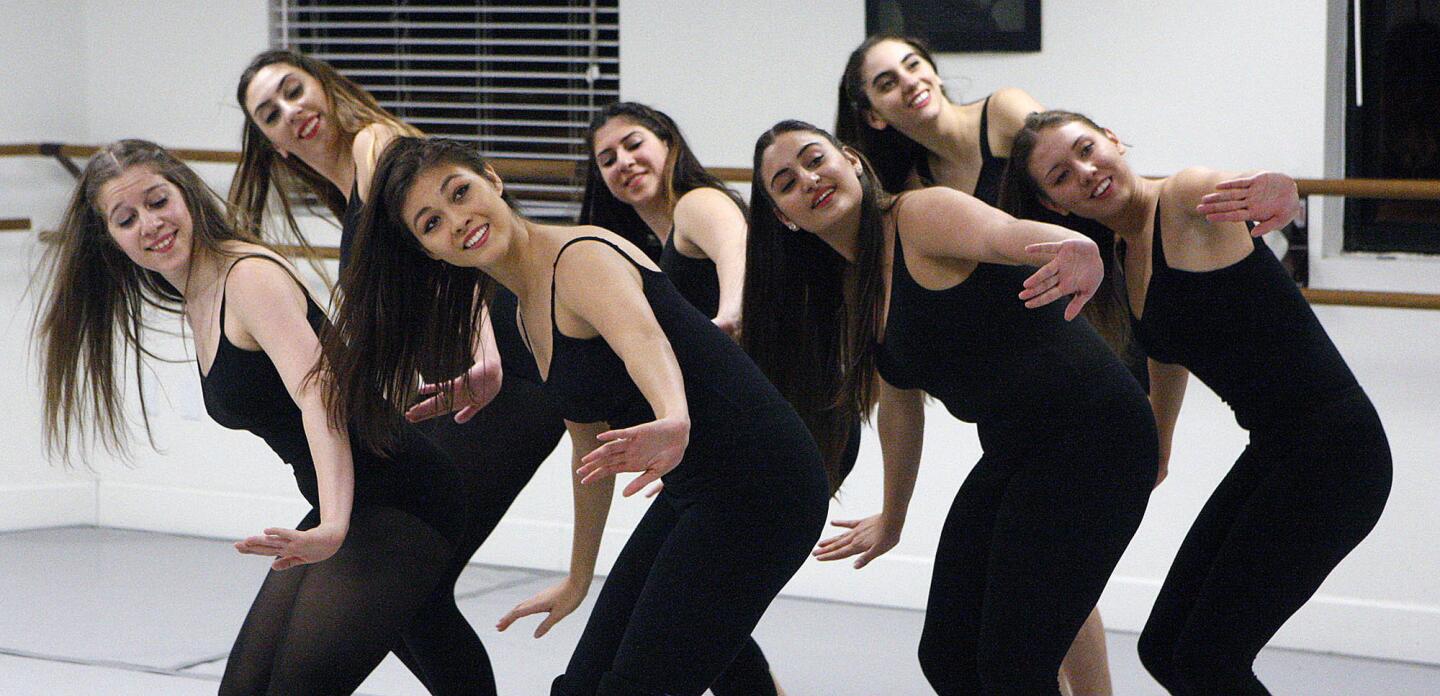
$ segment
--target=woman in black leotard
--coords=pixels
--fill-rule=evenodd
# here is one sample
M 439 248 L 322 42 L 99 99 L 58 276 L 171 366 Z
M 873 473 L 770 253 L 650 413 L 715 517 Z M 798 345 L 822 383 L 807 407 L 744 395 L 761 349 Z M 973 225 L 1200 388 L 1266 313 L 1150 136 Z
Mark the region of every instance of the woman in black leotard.
M 892 194 L 939 184 L 960 190 L 993 207 L 998 203 L 999 188 L 1013 137 L 1029 114 L 1043 109 L 1033 97 L 1018 88 L 1003 88 L 974 103 L 956 104 L 949 99 L 926 44 L 915 37 L 879 33 L 866 39 L 850 55 L 841 79 L 835 131 L 842 141 L 855 147 L 875 165 L 881 185 Z M 1112 694 L 1103 624 L 1097 608 L 1089 617 L 1063 663 L 1060 677 L 1068 692 L 1097 696 Z M 1114 303 L 1088 303 L 1083 314 L 1125 361 L 1143 388 L 1148 386 L 1144 357 L 1128 334 L 1124 315 L 1113 310 Z M 1109 258 L 1114 236 L 1103 225 L 1082 223 L 1044 211 L 1034 219 L 1075 229 L 1098 243 L 1103 261 Z M 1115 293 L 1108 267 L 1097 294 L 1103 297 Z
M 152 143 L 126 139 L 103 149 L 88 163 L 64 220 L 40 332 L 45 359 L 48 443 L 67 451 L 72 433 L 96 435 L 112 447 L 123 445 L 125 426 L 113 352 L 117 330 L 137 357 L 145 353 L 143 308 L 149 305 L 183 315 L 193 336 L 206 409 L 221 426 L 255 432 L 294 469 L 297 485 L 314 508 L 294 530 L 275 528 L 235 544 L 240 552 L 276 557 L 231 652 L 220 688 L 222 694 L 350 693 L 387 653 L 442 578 L 462 534 L 465 501 L 457 492 L 458 472 L 422 435 L 406 429 L 391 456 L 379 456 L 353 444 L 352 431 L 327 419 L 321 392 L 329 377 L 314 368 L 324 316 L 279 255 L 228 224 L 219 200 L 186 165 Z M 134 377 L 143 395 L 143 368 L 137 361 Z
M 1032 96 L 1017 88 L 1003 88 L 978 101 L 959 105 L 949 100 L 929 50 L 921 39 L 892 34 L 871 35 L 850 54 L 840 85 L 836 132 L 840 139 L 866 155 L 877 168 L 881 184 L 891 193 L 934 185 L 948 186 L 970 194 L 989 205 L 997 206 L 1000 184 L 1012 142 L 1027 115 L 1044 109 Z M 1075 691 L 1087 694 L 1109 694 L 1110 688 L 1102 625 L 1097 611 L 1088 621 L 1063 670 Z M 1124 360 L 1144 388 L 1147 384 L 1146 358 L 1128 332 L 1128 321 L 1112 302 L 1088 303 L 1083 314 Z M 1108 265 L 1113 247 L 1113 232 L 1098 223 L 1038 209 L 1033 219 L 1074 229 L 1096 241 L 1108 266 L 1097 295 L 1107 298 L 1116 292 Z
M 635 246 L 602 228 L 541 225 L 521 218 L 503 198 L 503 183 L 472 147 L 453 141 L 397 138 L 382 155 L 356 237 L 357 258 L 343 278 L 335 333 L 324 340 L 336 350 L 337 414 L 360 417 L 372 439 L 387 440 L 389 413 L 365 397 L 376 392 L 392 403 L 405 401 L 421 368 L 463 362 L 473 336 L 473 319 L 494 282 L 505 284 L 519 299 L 519 311 L 496 320 L 523 328 L 547 393 L 565 415 L 575 455 L 576 528 L 570 576 L 501 619 L 502 628 L 522 615 L 545 612 L 547 627 L 575 609 L 589 589 L 616 471 L 643 472 L 625 488 L 627 495 L 664 476 L 665 486 L 632 535 L 610 573 L 566 672 L 552 687 L 556 694 L 700 694 L 735 657 L 766 607 L 801 564 L 823 523 L 827 496 L 818 451 L 799 418 L 732 340 L 689 304 Z
M 562 418 L 539 397 L 538 375 L 513 326 L 493 326 L 485 320 L 480 345 L 467 388 L 456 391 L 458 416 L 420 421 L 422 431 L 437 442 L 461 469 L 472 510 L 459 551 L 442 585 L 395 653 L 432 692 L 495 693 L 494 675 L 485 650 L 454 602 L 455 580 L 564 433 Z M 419 131 L 388 114 L 369 94 L 323 62 L 288 50 L 260 53 L 244 71 L 237 88 L 237 99 L 247 115 L 241 162 L 230 191 L 231 204 L 257 221 L 263 219 L 272 194 L 292 235 L 300 236 L 287 202 L 301 187 L 319 198 L 341 222 L 341 274 L 349 265 L 358 215 L 369 190 L 369 179 L 379 152 L 395 135 L 419 135 Z M 446 409 L 434 399 L 409 410 L 413 421 L 438 415 Z M 496 303 L 513 305 L 514 301 L 500 292 Z M 449 379 L 454 373 L 429 376 Z
M 642 104 L 619 101 L 600 110 L 590 121 L 587 137 L 593 156 L 587 169 L 580 223 L 612 230 L 648 253 L 683 297 L 732 337 L 739 339 L 747 207 L 738 195 L 700 165 L 675 122 L 667 115 Z M 782 693 L 758 644 L 749 639 L 734 661 L 710 687 L 715 696 L 768 696 Z M 857 455 L 860 431 L 854 431 Z
M 920 649 L 921 668 L 940 694 L 1057 693 L 1059 665 L 1142 517 L 1156 465 L 1154 425 L 1138 384 L 1084 321 L 1070 322 L 1098 284 L 1102 268 L 1095 243 L 1064 228 L 1010 217 L 958 191 L 938 186 L 891 198 L 880 192 L 863 157 L 810 124 L 787 120 L 767 131 L 756 144 L 745 298 L 746 333 L 771 349 L 754 353 L 787 394 L 806 389 L 836 405 L 834 419 L 865 413 L 875 399 L 886 472 L 884 511 L 877 516 L 839 524 L 851 528 L 816 549 L 822 561 L 857 555 L 861 567 L 897 543 L 919 465 L 926 391 L 959 418 L 977 423 L 984 455 L 961 488 L 941 535 Z M 832 263 L 816 251 L 829 248 L 843 259 Z M 1043 306 L 1073 294 L 1066 308 Z M 1049 259 L 1039 271 L 1020 266 Z
M 1101 221 L 1116 232 L 1121 253 L 1123 298 L 1136 335 L 1151 357 L 1152 395 L 1163 461 L 1167 458 L 1189 371 L 1231 405 L 1239 425 L 1250 432 L 1250 444 L 1209 500 L 1184 540 L 1140 639 L 1141 660 L 1160 683 L 1175 694 L 1266 694 L 1251 668 L 1258 651 L 1377 523 L 1391 485 L 1391 461 L 1387 439 L 1375 410 L 1292 280 L 1257 236 L 1287 224 L 1299 206 L 1294 181 L 1283 174 L 1264 172 L 1238 178 L 1195 167 L 1158 181 L 1137 176 L 1127 164 L 1117 136 L 1077 113 L 1054 111 L 1032 115 L 1017 138 L 1003 192 L 1007 206 L 1020 210 L 1040 206 Z M 1258 221 L 1251 233 L 1240 222 Z

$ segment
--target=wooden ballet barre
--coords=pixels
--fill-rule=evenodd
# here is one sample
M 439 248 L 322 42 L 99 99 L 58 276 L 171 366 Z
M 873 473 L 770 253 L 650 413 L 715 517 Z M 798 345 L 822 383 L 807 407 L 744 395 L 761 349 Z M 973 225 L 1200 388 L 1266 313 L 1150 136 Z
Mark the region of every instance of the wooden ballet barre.
M 1379 199 L 1440 200 L 1440 180 L 1349 179 L 1296 179 L 1299 196 L 1319 195 L 1340 196 L 1352 198 Z
M 1424 294 L 1302 288 L 1302 293 L 1311 304 L 1416 309 L 1440 309 L 1440 295 Z
M 0 231 L 10 232 L 17 231 L 27 231 L 31 229 L 32 224 L 30 218 L 0 218 Z

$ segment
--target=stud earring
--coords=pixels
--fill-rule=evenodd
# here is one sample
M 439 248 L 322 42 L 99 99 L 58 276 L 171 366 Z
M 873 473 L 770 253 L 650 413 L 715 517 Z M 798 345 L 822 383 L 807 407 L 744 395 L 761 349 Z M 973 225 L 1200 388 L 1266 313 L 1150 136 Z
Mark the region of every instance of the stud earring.
M 792 222 L 788 222 L 784 224 L 791 232 L 798 231 L 798 226 Z

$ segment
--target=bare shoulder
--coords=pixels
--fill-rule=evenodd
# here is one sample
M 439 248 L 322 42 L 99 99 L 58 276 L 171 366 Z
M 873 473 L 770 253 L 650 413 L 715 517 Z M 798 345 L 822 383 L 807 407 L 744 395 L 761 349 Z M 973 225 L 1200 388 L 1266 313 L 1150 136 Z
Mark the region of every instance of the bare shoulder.
M 267 250 L 250 252 L 264 257 L 251 256 L 235 261 L 227 273 L 225 291 L 228 305 L 236 311 L 245 325 L 251 326 L 258 321 L 265 321 L 293 314 L 303 317 L 306 312 L 306 294 L 299 284 L 294 268 L 282 257 Z
M 1200 216 L 1194 209 L 1199 203 L 1202 197 L 1213 191 L 1216 185 L 1229 177 L 1223 172 L 1209 168 L 1195 166 L 1180 170 L 1166 180 L 1161 188 L 1161 200 L 1167 204 L 1181 207 L 1192 216 Z
M 703 186 L 684 193 L 676 203 L 674 214 L 677 220 L 682 216 L 695 218 L 736 213 L 740 212 L 734 200 L 724 192 L 708 186 Z
M 1030 114 L 1044 110 L 1040 103 L 1025 91 L 1015 87 L 1004 87 L 991 94 L 989 106 L 989 115 L 990 129 L 1004 144 L 1003 153 L 1008 153 L 1010 143 L 1024 125 L 1026 119 Z

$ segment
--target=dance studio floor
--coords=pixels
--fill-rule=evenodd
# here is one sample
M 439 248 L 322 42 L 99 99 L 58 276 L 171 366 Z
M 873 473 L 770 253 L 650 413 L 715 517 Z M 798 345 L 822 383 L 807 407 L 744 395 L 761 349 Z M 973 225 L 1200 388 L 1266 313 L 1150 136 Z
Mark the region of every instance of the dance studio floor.
M 262 559 L 237 555 L 226 541 L 87 527 L 0 533 L 0 694 L 7 696 L 91 694 L 117 696 L 214 694 L 230 644 L 265 570 Z M 929 693 L 912 652 L 923 619 L 920 612 L 780 598 L 755 632 L 791 696 L 885 696 Z M 530 637 L 534 619 L 498 635 L 493 622 L 513 605 L 554 581 L 554 573 L 471 565 L 459 584 L 460 606 L 487 644 L 502 694 L 537 695 L 548 693 L 549 680 L 562 669 L 589 611 L 589 603 L 538 642 Z M 1276 694 L 1417 696 L 1440 693 L 1440 668 L 1268 649 L 1261 656 L 1256 669 Z M 1135 635 L 1112 632 L 1109 641 L 1118 695 L 1164 694 L 1143 672 L 1135 655 Z M 379 696 L 423 693 L 420 686 L 392 656 L 362 685 L 360 693 Z

